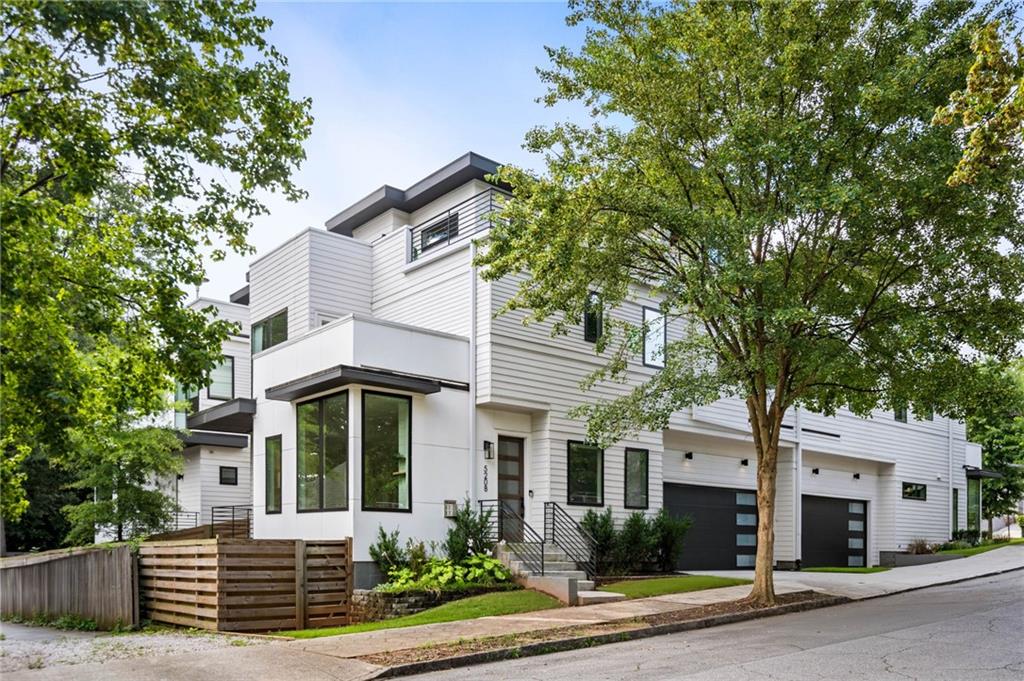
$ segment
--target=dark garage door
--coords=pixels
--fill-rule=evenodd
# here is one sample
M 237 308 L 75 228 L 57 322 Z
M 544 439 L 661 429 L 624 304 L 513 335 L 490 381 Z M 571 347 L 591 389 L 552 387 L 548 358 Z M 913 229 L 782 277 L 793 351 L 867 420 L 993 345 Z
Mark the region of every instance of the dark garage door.
M 801 567 L 866 567 L 867 501 L 805 495 L 802 498 L 802 546 Z
M 756 551 L 756 526 L 757 522 L 756 497 L 753 491 L 737 489 L 665 483 L 664 488 L 664 504 L 670 514 L 677 517 L 691 516 L 693 523 L 686 537 L 682 556 L 677 566 L 679 570 L 700 570 L 753 568 Z

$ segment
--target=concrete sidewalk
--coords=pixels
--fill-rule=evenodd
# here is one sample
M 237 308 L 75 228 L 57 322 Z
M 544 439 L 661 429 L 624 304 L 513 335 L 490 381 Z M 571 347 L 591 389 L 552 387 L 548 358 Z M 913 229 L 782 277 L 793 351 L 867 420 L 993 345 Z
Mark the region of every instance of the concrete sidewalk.
M 287 642 L 199 654 L 168 656 L 94 664 L 55 667 L 3 675 L 6 681 L 54 681 L 72 676 L 79 681 L 103 681 L 121 679 L 137 681 L 320 681 L 358 681 L 374 677 L 382 668 L 353 659 L 364 655 L 469 639 L 626 620 L 646 615 L 685 610 L 699 606 L 743 598 L 751 587 L 743 585 L 688 593 L 453 622 Z M 1024 546 L 1009 546 L 965 559 L 921 566 L 906 567 L 873 574 L 775 572 L 776 589 L 779 594 L 809 589 L 858 600 L 1024 568 Z M 705 573 L 750 578 L 750 571 Z

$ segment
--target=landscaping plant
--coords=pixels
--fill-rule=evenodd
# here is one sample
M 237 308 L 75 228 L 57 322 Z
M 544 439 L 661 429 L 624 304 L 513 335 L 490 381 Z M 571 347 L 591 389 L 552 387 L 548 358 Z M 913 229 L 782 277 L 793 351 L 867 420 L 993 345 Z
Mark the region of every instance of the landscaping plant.
M 615 525 L 611 507 L 607 507 L 601 514 L 589 509 L 581 521 L 581 525 L 594 539 L 595 567 L 599 575 L 638 574 L 673 571 L 683 549 L 685 537 L 692 523 L 690 518 L 675 518 L 662 508 L 656 516 L 649 517 L 638 511 L 629 515 L 618 530 Z
M 453 524 L 448 530 L 447 535 L 442 547 L 448 559 L 454 563 L 461 563 L 472 555 L 490 553 L 494 546 L 491 536 L 491 509 L 477 513 L 467 499 L 451 520 Z
M 612 565 L 616 538 L 616 531 L 612 515 L 612 507 L 606 507 L 604 511 L 600 514 L 591 509 L 587 511 L 581 521 L 581 527 L 590 535 L 594 542 L 594 561 L 597 574 L 602 575 L 608 574 Z
M 369 554 L 382 574 L 386 576 L 397 570 L 405 567 L 408 562 L 408 555 L 402 549 L 399 542 L 399 529 L 389 533 L 379 524 L 377 540 L 369 548 Z
M 459 591 L 471 591 L 489 587 L 499 587 L 514 588 L 511 572 L 497 559 L 483 554 L 473 554 L 459 563 L 448 559 L 433 558 L 429 559 L 421 572 L 417 573 L 410 567 L 400 567 L 389 573 L 387 582 L 377 587 L 377 590 L 389 593 Z

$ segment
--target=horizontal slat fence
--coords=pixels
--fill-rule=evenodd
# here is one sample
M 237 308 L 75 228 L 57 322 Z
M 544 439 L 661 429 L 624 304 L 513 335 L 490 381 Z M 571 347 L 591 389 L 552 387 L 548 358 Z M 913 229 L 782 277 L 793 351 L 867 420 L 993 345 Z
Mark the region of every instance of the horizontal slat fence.
M 127 545 L 111 548 L 99 548 L 64 550 L 4 558 L 0 563 L 0 613 L 6 617 L 55 619 L 68 614 L 94 620 L 99 628 L 108 629 L 118 626 L 133 626 L 138 623 L 137 590 L 135 559 Z
M 144 543 L 140 548 L 140 585 L 143 615 L 154 621 L 221 631 L 259 631 L 341 625 L 350 622 L 351 583 L 351 540 L 308 542 L 300 540 L 253 540 L 222 538 Z

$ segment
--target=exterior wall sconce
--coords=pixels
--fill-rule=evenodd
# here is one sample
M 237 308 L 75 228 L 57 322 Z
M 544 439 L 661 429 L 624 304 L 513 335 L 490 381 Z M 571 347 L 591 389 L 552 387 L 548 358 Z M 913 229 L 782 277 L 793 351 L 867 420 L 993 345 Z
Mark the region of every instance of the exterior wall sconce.
M 811 471 L 813 475 L 819 475 L 820 471 L 820 469 L 818 468 L 813 468 L 812 471 Z
M 692 460 L 694 455 L 692 451 L 688 451 L 684 453 L 684 458 L 687 460 Z
M 853 475 L 853 479 L 858 480 L 861 478 L 860 473 L 854 473 Z
M 455 500 L 444 500 L 443 505 L 445 518 L 454 518 L 458 513 L 458 502 Z
M 489 460 L 494 459 L 494 451 L 493 442 L 488 440 L 484 440 L 483 444 L 484 452 L 484 459 Z
M 743 459 L 740 461 L 740 465 L 745 467 L 748 466 L 749 466 L 749 460 L 747 459 Z

